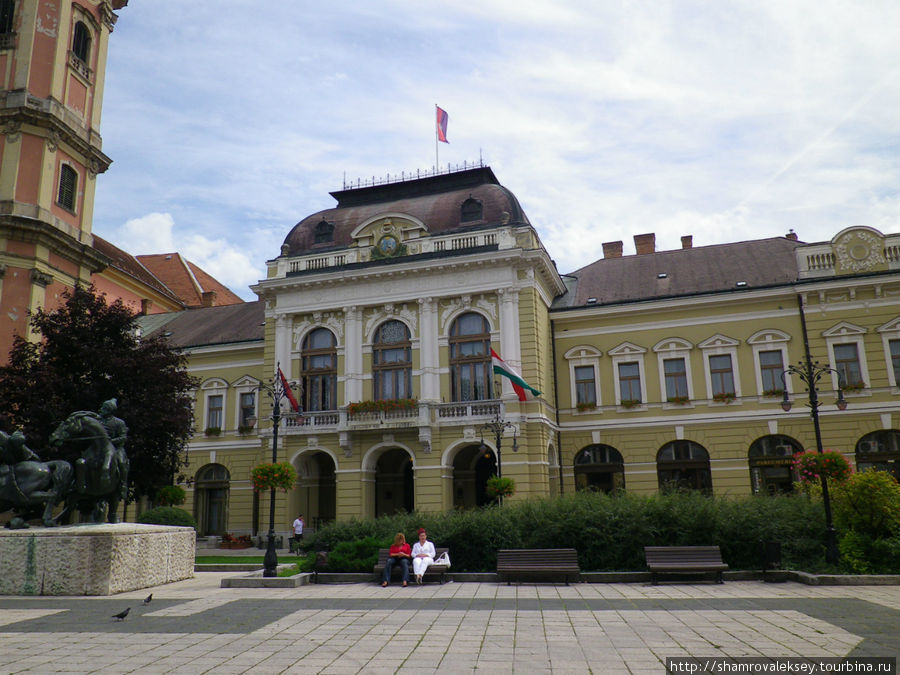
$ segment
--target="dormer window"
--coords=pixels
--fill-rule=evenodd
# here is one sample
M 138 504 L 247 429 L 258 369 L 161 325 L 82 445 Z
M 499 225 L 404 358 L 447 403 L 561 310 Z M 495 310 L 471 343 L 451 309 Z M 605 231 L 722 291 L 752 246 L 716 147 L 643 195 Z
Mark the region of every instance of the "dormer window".
M 86 64 L 89 62 L 91 42 L 90 32 L 84 22 L 78 21 L 75 25 L 73 36 L 72 51 L 74 55 Z
M 334 225 L 324 220 L 322 220 L 316 225 L 314 233 L 314 243 L 316 244 L 327 243 L 333 241 L 333 237 Z
M 460 216 L 460 222 L 469 222 L 481 220 L 483 217 L 483 207 L 482 202 L 471 197 L 462 204 Z

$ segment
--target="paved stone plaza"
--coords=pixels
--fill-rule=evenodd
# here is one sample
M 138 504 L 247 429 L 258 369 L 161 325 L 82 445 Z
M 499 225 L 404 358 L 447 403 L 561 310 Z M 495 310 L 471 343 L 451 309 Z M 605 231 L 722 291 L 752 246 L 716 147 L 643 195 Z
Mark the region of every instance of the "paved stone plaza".
M 813 587 L 795 583 L 741 582 L 649 585 L 643 584 L 504 585 L 492 583 L 452 583 L 382 589 L 377 584 L 307 585 L 291 590 L 219 588 L 220 580 L 229 573 L 204 573 L 190 580 L 110 597 L 0 597 L 0 673 L 38 672 L 167 673 L 470 673 L 663 673 L 665 658 L 684 656 L 898 656 L 900 652 L 900 586 Z M 132 610 L 123 622 L 111 617 L 128 606 Z M 145 608 L 140 601 L 152 590 L 154 600 Z

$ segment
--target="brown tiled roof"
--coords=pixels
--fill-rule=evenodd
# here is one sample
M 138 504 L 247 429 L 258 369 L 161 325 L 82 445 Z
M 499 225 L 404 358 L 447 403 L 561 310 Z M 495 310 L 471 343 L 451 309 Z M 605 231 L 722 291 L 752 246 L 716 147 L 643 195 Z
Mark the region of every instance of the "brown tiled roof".
M 554 303 L 554 309 L 587 305 L 589 298 L 595 298 L 598 305 L 764 287 L 792 283 L 798 279 L 798 271 L 794 249 L 802 243 L 781 237 L 602 259 L 571 273 L 576 283 L 566 282 L 571 290 Z
M 184 303 L 136 258 L 94 233 L 94 249 L 111 259 L 111 266 L 147 286 L 177 302 Z
M 202 293 L 210 291 L 216 292 L 215 306 L 242 303 L 244 301 L 222 284 L 195 265 L 184 259 L 178 252 L 166 254 L 140 255 L 137 259 L 180 298 L 187 307 L 201 307 L 203 303 Z
M 143 327 L 145 336 L 164 335 L 173 347 L 183 348 L 254 341 L 262 341 L 264 337 L 264 301 L 255 301 L 229 305 L 204 308 L 193 308 L 180 312 L 139 318 L 139 324 Z
M 515 196 L 507 189 L 500 185 L 489 166 L 475 169 L 382 185 L 343 190 L 331 193 L 338 201 L 337 207 L 317 212 L 300 221 L 283 240 L 288 247 L 287 255 L 292 256 L 350 246 L 352 242 L 351 233 L 361 224 L 371 218 L 387 212 L 408 214 L 422 221 L 430 233 L 435 234 L 503 224 L 529 224 L 528 219 Z M 460 223 L 460 208 L 469 197 L 482 202 L 483 218 L 477 221 Z M 334 226 L 333 241 L 317 245 L 314 240 L 315 228 L 323 220 Z

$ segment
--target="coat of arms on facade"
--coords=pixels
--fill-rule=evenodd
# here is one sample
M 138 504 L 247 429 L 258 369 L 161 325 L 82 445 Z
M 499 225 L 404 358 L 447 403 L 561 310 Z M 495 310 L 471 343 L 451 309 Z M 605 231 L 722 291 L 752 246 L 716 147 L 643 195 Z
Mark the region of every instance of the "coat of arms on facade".
M 872 233 L 861 230 L 851 230 L 840 235 L 834 240 L 833 249 L 839 266 L 854 272 L 866 271 L 886 262 L 882 251 L 883 245 L 881 238 Z

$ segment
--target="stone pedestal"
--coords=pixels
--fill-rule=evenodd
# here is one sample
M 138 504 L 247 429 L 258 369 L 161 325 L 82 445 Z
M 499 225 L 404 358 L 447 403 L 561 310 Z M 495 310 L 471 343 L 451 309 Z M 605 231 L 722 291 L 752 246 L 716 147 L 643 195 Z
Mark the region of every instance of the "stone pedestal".
M 17 530 L 0 530 L 0 595 L 108 595 L 172 582 L 193 577 L 195 550 L 195 532 L 194 528 L 128 523 L 116 524 L 85 525 Z

